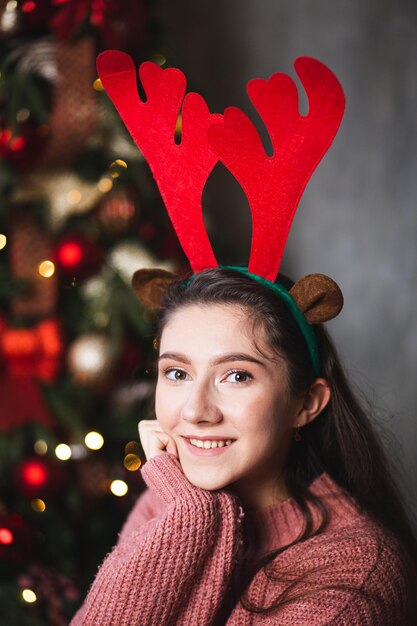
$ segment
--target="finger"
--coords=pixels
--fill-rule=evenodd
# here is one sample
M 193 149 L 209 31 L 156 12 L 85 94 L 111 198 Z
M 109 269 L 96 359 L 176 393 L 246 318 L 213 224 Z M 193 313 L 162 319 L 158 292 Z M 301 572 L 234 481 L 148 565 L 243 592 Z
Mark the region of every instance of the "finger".
M 165 452 L 169 452 L 178 458 L 178 454 L 176 445 L 173 439 L 166 433 L 165 433 L 157 420 L 142 420 L 139 424 L 139 436 L 147 461 L 159 454 L 163 454 Z

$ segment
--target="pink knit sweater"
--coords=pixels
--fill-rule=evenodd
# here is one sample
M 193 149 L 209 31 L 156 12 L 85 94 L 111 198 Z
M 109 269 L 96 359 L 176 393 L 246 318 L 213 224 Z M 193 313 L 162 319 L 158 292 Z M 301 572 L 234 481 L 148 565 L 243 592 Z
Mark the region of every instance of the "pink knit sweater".
M 249 612 L 238 602 L 224 620 L 214 621 L 220 610 L 230 597 L 232 583 L 244 560 L 288 544 L 298 536 L 303 526 L 302 517 L 292 501 L 259 510 L 243 511 L 235 497 L 223 490 L 211 492 L 192 486 L 185 477 L 177 460 L 171 454 L 162 454 L 147 462 L 141 471 L 149 489 L 142 494 L 127 520 L 116 546 L 103 563 L 83 605 L 71 622 L 71 626 L 161 626 L 165 625 L 202 626 L 225 623 L 229 626 L 263 625 L 268 626 L 405 626 L 405 583 L 402 564 L 395 541 L 364 515 L 359 513 L 326 473 L 314 481 L 311 489 L 325 500 L 331 511 L 331 523 L 324 532 L 282 552 L 266 570 L 259 570 L 250 584 L 247 596 L 250 601 L 264 607 L 277 601 L 290 585 L 292 595 L 305 594 L 268 614 Z M 313 517 L 317 524 L 318 514 L 312 509 Z M 273 573 L 281 575 L 281 581 L 273 578 Z

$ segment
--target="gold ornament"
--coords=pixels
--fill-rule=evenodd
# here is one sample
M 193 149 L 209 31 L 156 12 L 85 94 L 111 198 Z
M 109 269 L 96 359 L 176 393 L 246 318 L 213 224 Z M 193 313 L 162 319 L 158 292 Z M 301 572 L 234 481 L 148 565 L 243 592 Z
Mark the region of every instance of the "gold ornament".
M 13 201 L 21 203 L 43 198 L 47 199 L 49 206 L 49 221 L 52 228 L 58 230 L 64 226 L 67 219 L 73 215 L 86 213 L 95 207 L 103 195 L 95 183 L 83 180 L 70 170 L 59 170 L 61 171 L 41 172 L 36 172 L 27 176 L 13 195 Z
M 111 350 L 110 340 L 106 335 L 99 333 L 92 333 L 78 337 L 71 345 L 68 352 L 68 366 L 75 379 L 82 384 L 94 384 L 103 381 L 110 372 L 114 361 L 114 357 Z
M 172 271 L 173 267 L 172 263 L 160 261 L 153 256 L 147 248 L 138 243 L 132 242 L 124 242 L 114 247 L 108 259 L 109 264 L 129 285 L 133 274 L 137 270 L 147 268 L 147 269 L 154 268 L 164 269 L 168 271 Z

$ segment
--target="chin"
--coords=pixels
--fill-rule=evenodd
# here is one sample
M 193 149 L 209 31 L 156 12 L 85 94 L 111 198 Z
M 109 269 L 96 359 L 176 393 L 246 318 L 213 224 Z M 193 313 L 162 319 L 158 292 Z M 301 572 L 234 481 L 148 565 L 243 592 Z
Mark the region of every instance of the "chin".
M 196 471 L 195 468 L 189 469 L 183 466 L 183 470 L 186 477 L 192 485 L 205 490 L 210 491 L 218 490 L 224 488 L 232 482 L 232 480 L 221 479 L 219 476 L 214 476 L 210 475 L 211 473 L 207 471 L 207 468 L 202 468 L 201 471 Z

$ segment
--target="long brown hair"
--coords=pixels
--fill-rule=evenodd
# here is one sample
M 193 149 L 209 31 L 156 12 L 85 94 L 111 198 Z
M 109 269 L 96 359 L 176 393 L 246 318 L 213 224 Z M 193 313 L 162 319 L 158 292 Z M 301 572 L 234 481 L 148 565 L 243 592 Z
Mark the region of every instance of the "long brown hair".
M 320 354 L 321 374 L 329 383 L 332 391 L 330 403 L 320 415 L 303 429 L 302 440 L 291 446 L 285 471 L 286 486 L 291 497 L 300 510 L 304 520 L 304 532 L 294 543 L 299 543 L 324 530 L 329 520 L 329 513 L 324 502 L 308 488 L 316 477 L 325 472 L 355 501 L 357 505 L 381 526 L 396 537 L 408 568 L 407 577 L 411 590 L 417 587 L 417 543 L 404 501 L 369 411 L 359 402 L 348 381 L 333 343 L 323 326 L 314 325 Z M 159 328 L 159 336 L 171 315 L 182 307 L 191 304 L 237 304 L 244 307 L 252 317 L 254 325 L 264 329 L 268 347 L 287 362 L 289 391 L 293 394 L 301 395 L 307 392 L 315 377 L 304 339 L 287 306 L 272 292 L 242 274 L 226 269 L 212 269 L 199 273 L 186 283 L 175 283 L 168 288 L 165 294 Z M 268 576 L 268 565 L 286 547 L 270 553 L 247 569 L 245 578 L 241 580 L 237 597 L 248 610 L 256 612 L 268 612 L 295 599 L 281 596 L 277 604 L 266 607 L 253 606 L 245 597 L 244 591 L 255 574 L 261 567 Z M 320 528 L 314 528 L 310 504 L 321 514 Z M 280 275 L 279 280 L 288 290 L 293 283 L 286 277 Z M 233 609 L 231 602 L 226 613 Z M 410 600 L 416 594 L 409 592 Z

